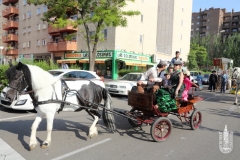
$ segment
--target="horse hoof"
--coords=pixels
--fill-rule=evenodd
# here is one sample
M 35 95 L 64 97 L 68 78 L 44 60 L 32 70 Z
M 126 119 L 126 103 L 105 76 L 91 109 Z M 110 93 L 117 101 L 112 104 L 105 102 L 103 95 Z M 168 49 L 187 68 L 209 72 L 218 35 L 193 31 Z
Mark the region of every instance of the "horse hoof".
M 34 149 L 36 146 L 37 145 L 31 145 L 30 147 L 30 151 Z
M 49 144 L 46 142 L 44 142 L 41 147 L 43 149 L 48 148 Z

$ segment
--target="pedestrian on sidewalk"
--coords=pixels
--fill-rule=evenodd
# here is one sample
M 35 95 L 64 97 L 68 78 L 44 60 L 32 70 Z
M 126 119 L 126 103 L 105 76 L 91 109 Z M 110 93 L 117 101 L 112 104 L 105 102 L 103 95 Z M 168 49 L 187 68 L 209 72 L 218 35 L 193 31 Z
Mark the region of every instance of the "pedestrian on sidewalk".
M 213 69 L 212 73 L 209 78 L 209 86 L 210 84 L 209 89 L 211 93 L 212 91 L 215 92 L 217 80 L 218 80 L 216 73 L 215 69 L 214 71 Z
M 203 78 L 201 74 L 201 72 L 198 73 L 200 74 L 198 74 L 196 79 L 198 83 L 199 88 L 200 92 L 203 88 L 202 84 Z
M 225 93 L 226 87 L 226 85 L 228 81 L 228 74 L 227 76 L 226 71 L 223 71 L 223 73 L 221 77 L 221 89 L 220 93 Z

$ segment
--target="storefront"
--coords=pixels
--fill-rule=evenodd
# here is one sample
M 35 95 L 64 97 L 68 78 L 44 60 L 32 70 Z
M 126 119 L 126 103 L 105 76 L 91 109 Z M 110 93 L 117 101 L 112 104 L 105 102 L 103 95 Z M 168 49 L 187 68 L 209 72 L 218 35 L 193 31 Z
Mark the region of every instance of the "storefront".
M 122 69 L 127 69 L 136 70 L 136 71 L 140 69 L 144 71 L 151 67 L 155 65 L 152 61 L 152 56 L 148 55 L 137 54 L 115 50 L 107 50 L 105 51 L 98 51 L 96 56 L 95 65 L 95 71 L 97 71 L 99 75 L 114 79 L 118 79 L 118 71 Z M 80 68 L 86 70 L 90 69 L 89 68 L 89 52 L 77 52 L 73 53 L 65 53 L 64 55 L 64 59 L 62 60 L 58 60 L 57 63 L 61 63 L 64 62 L 68 64 L 77 63 L 79 63 Z

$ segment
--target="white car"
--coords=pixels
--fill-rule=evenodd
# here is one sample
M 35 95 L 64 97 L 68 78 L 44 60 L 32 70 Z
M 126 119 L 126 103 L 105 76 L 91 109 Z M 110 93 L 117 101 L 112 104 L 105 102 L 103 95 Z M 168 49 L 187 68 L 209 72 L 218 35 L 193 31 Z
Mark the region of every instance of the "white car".
M 143 73 L 129 73 L 125 75 L 121 78 L 118 78 L 120 79 L 115 81 L 111 81 L 107 83 L 106 84 L 106 89 L 108 89 L 109 93 L 112 94 L 124 95 L 128 95 L 128 91 L 132 91 L 131 90 L 133 86 L 137 86 L 137 80 L 138 82 L 141 78 Z M 147 81 L 146 82 L 147 84 Z
M 89 80 L 105 88 L 105 85 L 101 78 L 94 72 L 90 71 L 81 70 L 73 69 L 58 69 L 54 70 L 51 70 L 48 72 L 57 77 L 59 77 L 58 76 L 65 80 L 69 88 L 74 89 L 78 89 L 84 84 L 88 84 Z M 28 94 L 24 95 L 21 95 L 17 97 L 16 98 L 13 102 L 10 102 L 4 98 L 7 90 L 8 90 L 7 86 L 6 88 L 4 88 L 0 95 L 0 105 L 4 107 L 13 109 L 18 110 L 33 110 L 34 108 L 33 103 L 32 105 L 32 100 Z

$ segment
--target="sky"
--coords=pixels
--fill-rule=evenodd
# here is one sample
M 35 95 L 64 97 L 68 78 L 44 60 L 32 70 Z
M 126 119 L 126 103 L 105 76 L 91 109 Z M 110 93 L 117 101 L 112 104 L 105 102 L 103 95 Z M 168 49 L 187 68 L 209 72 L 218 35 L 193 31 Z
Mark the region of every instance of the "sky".
M 226 12 L 231 12 L 233 8 L 234 10 L 234 12 L 240 12 L 240 0 L 193 0 L 193 5 L 192 12 L 199 12 L 199 11 L 201 7 L 203 11 L 204 10 L 207 8 L 207 9 L 212 7 L 217 8 L 226 8 Z

